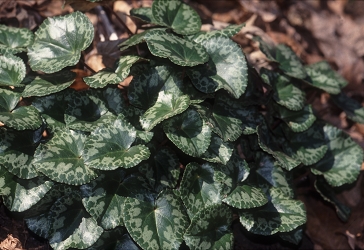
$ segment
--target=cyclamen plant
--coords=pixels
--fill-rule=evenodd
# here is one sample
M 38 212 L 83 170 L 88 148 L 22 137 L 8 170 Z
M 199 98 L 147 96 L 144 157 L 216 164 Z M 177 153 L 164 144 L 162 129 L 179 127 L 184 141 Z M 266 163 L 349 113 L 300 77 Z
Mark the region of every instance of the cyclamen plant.
M 232 39 L 245 25 L 232 25 L 222 30 L 201 32 L 201 19 L 192 8 L 180 1 L 155 0 L 151 8 L 132 9 L 131 15 L 148 25 L 143 32 L 132 36 L 119 45 L 123 54 L 114 68 L 102 70 L 83 79 L 90 88 L 81 92 L 70 88 L 76 75 L 70 69 L 80 61 L 81 52 L 92 43 L 94 35 L 93 27 L 87 16 L 79 12 L 46 19 L 35 33 L 25 29 L 0 26 L 0 169 L 0 194 L 6 207 L 12 212 L 23 212 L 29 229 L 48 240 L 53 249 L 178 249 L 182 246 L 192 249 L 231 249 L 233 245 L 232 221 L 234 215 L 249 232 L 263 236 L 276 235 L 289 242 L 299 244 L 306 219 L 304 204 L 295 198 L 291 179 L 298 173 L 310 172 L 316 176 L 315 187 L 322 197 L 335 205 L 341 219 L 346 220 L 351 212 L 334 198 L 334 188 L 356 181 L 363 158 L 363 151 L 349 136 L 339 129 L 318 120 L 305 98 L 305 90 L 313 88 L 329 93 L 336 104 L 354 121 L 364 123 L 364 107 L 340 91 L 348 83 L 324 62 L 304 66 L 290 48 L 284 45 L 273 46 L 256 37 L 262 51 L 271 62 L 274 70 L 262 69 L 258 72 L 248 64 L 241 49 Z M 130 85 L 122 90 L 116 86 L 129 76 L 133 76 Z

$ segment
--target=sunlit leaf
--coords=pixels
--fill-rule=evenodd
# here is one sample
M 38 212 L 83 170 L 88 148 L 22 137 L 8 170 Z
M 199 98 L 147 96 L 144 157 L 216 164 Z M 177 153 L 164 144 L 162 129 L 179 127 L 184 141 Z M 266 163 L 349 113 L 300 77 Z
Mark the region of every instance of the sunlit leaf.
M 24 86 L 21 84 L 26 74 L 26 70 L 25 65 L 22 59 L 18 57 L 11 54 L 7 54 L 3 55 L 0 55 L 0 86 L 10 86 L 19 87 Z
M 29 29 L 25 28 L 19 28 L 11 27 L 3 25 L 0 25 L 0 54 L 4 54 L 8 53 L 15 54 L 25 51 L 27 47 L 31 45 L 33 43 L 34 35 Z
M 292 77 L 298 78 L 301 79 L 305 79 L 307 75 L 306 71 L 297 55 L 292 51 L 292 49 L 285 45 L 281 44 L 279 44 L 276 48 L 276 59 L 279 63 L 279 68 L 286 74 Z

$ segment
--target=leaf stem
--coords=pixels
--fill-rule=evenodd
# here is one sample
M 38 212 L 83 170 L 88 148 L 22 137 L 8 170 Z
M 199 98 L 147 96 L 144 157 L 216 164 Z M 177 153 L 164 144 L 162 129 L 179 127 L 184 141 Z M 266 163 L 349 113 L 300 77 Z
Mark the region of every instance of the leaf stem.
M 133 33 L 128 27 L 125 23 L 117 14 L 112 8 L 108 7 L 107 7 L 115 17 L 120 23 L 124 28 L 128 34 L 129 36 L 133 35 Z
M 82 65 L 90 71 L 91 71 L 93 75 L 94 74 L 97 72 L 91 68 L 87 63 L 82 60 L 80 60 L 80 63 L 82 63 Z

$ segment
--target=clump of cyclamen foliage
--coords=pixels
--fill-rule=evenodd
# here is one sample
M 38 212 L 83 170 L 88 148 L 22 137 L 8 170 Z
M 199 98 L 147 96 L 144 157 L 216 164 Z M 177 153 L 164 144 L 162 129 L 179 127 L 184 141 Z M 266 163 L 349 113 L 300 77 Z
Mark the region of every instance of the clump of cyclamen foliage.
M 47 239 L 54 249 L 83 248 L 94 249 L 179 249 L 183 242 L 191 249 L 229 249 L 233 247 L 232 221 L 234 213 L 248 232 L 260 235 L 276 235 L 289 242 L 299 244 L 306 215 L 303 203 L 295 199 L 291 180 L 295 174 L 309 171 L 316 176 L 315 187 L 322 197 L 336 205 L 339 217 L 346 220 L 351 212 L 332 195 L 334 188 L 356 181 L 363 158 L 363 151 L 351 138 L 340 130 L 317 119 L 311 107 L 306 101 L 306 90 L 313 89 L 329 93 L 333 101 L 346 112 L 348 118 L 364 124 L 364 108 L 340 91 L 347 83 L 324 61 L 305 67 L 290 48 L 282 44 L 275 46 L 256 37 L 261 49 L 273 66 L 271 70 L 263 68 L 258 72 L 248 64 L 240 46 L 230 39 L 242 29 L 244 25 L 232 25 L 222 30 L 201 33 L 201 20 L 192 8 L 178 0 L 155 0 L 151 8 L 132 9 L 131 15 L 149 28 L 121 43 L 119 48 L 123 53 L 114 68 L 105 69 L 83 79 L 90 89 L 81 91 L 70 88 L 76 77 L 71 68 L 79 62 L 81 54 L 93 41 L 93 26 L 84 14 L 77 12 L 64 16 L 46 19 L 35 33 L 28 30 L 0 25 L 0 194 L 6 207 L 11 211 L 23 212 L 30 230 Z M 116 86 L 130 76 L 134 76 L 129 86 L 121 90 Z

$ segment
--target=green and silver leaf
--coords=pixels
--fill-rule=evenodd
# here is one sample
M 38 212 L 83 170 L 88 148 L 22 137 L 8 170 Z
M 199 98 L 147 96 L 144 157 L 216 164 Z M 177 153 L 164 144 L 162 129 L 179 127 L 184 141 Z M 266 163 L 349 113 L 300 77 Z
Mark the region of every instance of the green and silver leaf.
M 193 8 L 179 0 L 173 0 L 169 1 L 161 0 L 155 0 L 152 5 L 152 22 L 161 25 L 166 26 L 170 28 L 178 34 L 184 35 L 188 35 L 196 33 L 201 30 L 201 20 L 198 14 Z
M 211 141 L 209 146 L 205 152 L 201 155 L 201 158 L 207 161 L 214 163 L 220 163 L 225 165 L 228 161 L 229 161 L 234 149 L 232 143 L 230 142 L 225 142 L 217 135 L 215 133 L 211 133 Z
M 222 200 L 222 201 L 231 206 L 240 209 L 248 209 L 258 207 L 265 205 L 268 201 L 268 200 L 265 193 L 259 188 L 253 186 L 247 185 L 238 185 L 229 195 Z
M 234 98 L 239 98 L 244 93 L 248 83 L 247 74 L 247 65 L 245 57 L 240 47 L 229 38 L 223 36 L 219 37 L 212 37 L 207 40 L 203 40 L 201 43 L 205 48 L 211 59 L 206 64 L 198 66 L 188 70 L 187 73 L 191 79 L 195 87 L 200 91 L 204 93 L 212 93 L 222 88 L 229 92 Z
M 149 149 L 146 146 L 142 145 L 131 146 L 136 137 L 136 129 L 123 119 L 120 116 L 114 123 L 113 125 L 104 125 L 93 131 L 87 139 L 85 143 L 83 154 L 85 165 L 91 168 L 103 170 L 113 170 L 119 168 L 119 167 L 128 168 L 134 167 L 142 161 L 148 159 L 150 155 Z
M 148 249 L 152 250 L 157 249 L 178 249 L 182 242 L 184 233 L 189 224 L 189 220 L 187 215 L 184 210 L 182 201 L 170 189 L 165 191 L 161 192 L 155 200 L 148 201 L 144 201 L 129 197 L 125 199 L 124 208 L 124 222 L 127 229 L 132 238 L 144 249 Z
M 185 153 L 192 156 L 197 157 L 201 156 L 207 149 L 209 147 L 211 138 L 211 129 L 206 123 L 200 116 L 198 112 L 193 109 L 188 109 L 180 115 L 177 115 L 168 120 L 163 123 L 163 129 L 170 140 L 180 149 Z
M 276 46 L 276 59 L 279 63 L 279 68 L 287 75 L 296 78 L 301 79 L 305 79 L 307 76 L 305 69 L 297 55 L 292 51 L 292 49 L 285 45 L 281 44 L 280 44 Z
M 240 32 L 240 31 L 246 24 L 244 23 L 242 24 L 237 25 L 235 24 L 229 25 L 223 29 L 221 30 L 215 30 L 207 32 L 200 31 L 194 35 L 188 36 L 188 39 L 195 41 L 197 43 L 202 43 L 206 40 L 208 40 L 213 37 L 227 37 L 229 38 L 235 35 Z
M 44 96 L 59 92 L 69 87 L 75 80 L 76 74 L 71 71 L 61 71 L 53 74 L 37 76 L 30 84 L 26 85 L 24 90 L 22 94 L 23 97 L 40 96 Z
M 126 55 L 119 58 L 117 69 L 116 67 L 115 72 L 118 75 L 121 80 L 122 81 L 126 79 L 130 72 L 130 68 L 132 67 L 134 63 L 136 63 L 140 61 L 145 61 L 147 60 L 138 56 L 130 55 Z
M 363 151 L 361 147 L 352 140 L 350 136 L 346 134 L 341 130 L 337 128 L 330 125 L 326 125 L 323 127 L 328 143 L 328 150 L 324 157 L 311 168 L 311 171 L 315 174 L 319 175 L 323 175 L 325 179 L 330 185 L 335 187 L 354 182 L 357 178 L 359 174 L 363 160 Z
M 33 130 L 39 128 L 42 124 L 42 120 L 40 115 L 38 111 L 35 107 L 31 106 L 24 106 L 16 107 L 21 98 L 21 94 L 4 89 L 0 89 L 0 122 L 11 128 L 18 130 L 24 130 L 31 129 Z
M 343 109 L 348 118 L 355 122 L 362 123 L 364 123 L 364 107 L 360 103 L 353 99 L 347 96 L 345 93 L 341 92 L 340 94 L 336 95 L 331 95 L 331 97 L 335 104 L 342 109 Z
M 86 249 L 90 250 L 110 249 L 125 250 L 141 250 L 141 249 L 131 238 L 124 227 L 118 227 L 113 230 L 108 230 L 103 232 L 103 233 L 96 242 L 96 243 L 90 247 Z
M 229 207 L 223 204 L 215 204 L 202 209 L 196 214 L 192 220 L 190 225 L 187 229 L 184 235 L 184 239 L 187 245 L 191 249 L 201 249 L 199 250 L 208 249 L 233 249 L 233 234 L 231 230 L 232 212 Z
M 189 107 L 190 101 L 189 97 L 187 95 L 177 96 L 173 94 L 167 94 L 163 91 L 160 91 L 156 103 L 143 114 L 140 118 L 140 122 L 143 129 L 149 131 L 162 121 L 181 113 Z
M 92 88 L 103 88 L 109 84 L 118 84 L 123 80 L 119 75 L 114 72 L 107 69 L 104 69 L 91 76 L 85 77 L 83 79 L 87 85 L 91 87 Z
M 9 86 L 18 87 L 25 86 L 21 83 L 25 77 L 26 73 L 26 68 L 24 63 L 22 59 L 16 56 L 7 53 L 7 54 L 0 55 L 0 86 Z
M 183 202 L 187 209 L 188 214 L 191 219 L 202 209 L 214 204 L 221 204 L 222 198 L 220 193 L 221 187 L 218 182 L 214 182 L 214 169 L 212 165 L 207 163 L 200 166 L 199 164 L 191 162 L 187 165 L 182 178 L 179 190 L 179 192 Z
M 54 181 L 71 185 L 81 185 L 89 182 L 98 176 L 97 172 L 85 165 L 83 153 L 86 137 L 83 133 L 65 129 L 66 130 L 60 130 L 56 132 L 51 140 L 44 144 L 41 144 L 37 149 L 34 155 L 34 159 L 33 163 L 36 169 Z
M 153 18 L 152 8 L 150 7 L 139 7 L 141 8 L 131 9 L 130 12 L 130 16 L 135 17 L 141 20 L 146 23 L 151 23 Z
M 29 29 L 25 28 L 19 28 L 11 27 L 4 25 L 0 25 L 0 53 L 3 54 L 9 53 L 12 54 L 16 54 L 27 50 L 25 49 L 33 43 L 34 35 Z
M 297 111 L 293 111 L 286 108 L 280 105 L 274 105 L 274 109 L 277 111 L 276 116 L 284 121 L 290 128 L 293 132 L 302 132 L 310 128 L 315 121 L 316 117 L 313 112 L 312 107 L 311 105 L 305 105 L 302 110 Z
M 309 65 L 305 67 L 308 77 L 304 80 L 311 85 L 327 92 L 327 93 L 335 95 L 340 93 L 342 88 L 346 86 L 348 83 L 340 74 L 333 70 L 326 60 Z
M 34 71 L 40 70 L 46 73 L 51 73 L 56 72 L 68 66 L 72 66 L 78 63 L 82 51 L 86 49 L 92 42 L 94 37 L 94 29 L 92 24 L 86 15 L 77 11 L 67 15 L 47 18 L 35 33 L 35 37 L 34 42 L 28 49 L 29 64 Z

